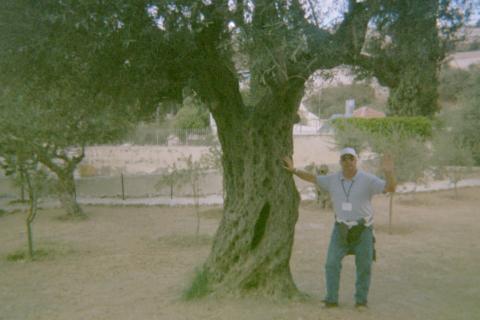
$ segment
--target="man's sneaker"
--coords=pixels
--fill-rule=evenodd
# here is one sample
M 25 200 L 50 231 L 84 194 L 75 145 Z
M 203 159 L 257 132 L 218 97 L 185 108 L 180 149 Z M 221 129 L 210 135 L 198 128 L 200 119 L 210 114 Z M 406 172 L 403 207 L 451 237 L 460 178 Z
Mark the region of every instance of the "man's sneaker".
M 322 301 L 324 308 L 333 308 L 338 307 L 338 303 L 336 302 L 331 302 L 324 300 L 322 300 Z
M 365 303 L 357 303 L 355 304 L 355 308 L 359 310 L 364 310 L 368 308 L 366 301 Z

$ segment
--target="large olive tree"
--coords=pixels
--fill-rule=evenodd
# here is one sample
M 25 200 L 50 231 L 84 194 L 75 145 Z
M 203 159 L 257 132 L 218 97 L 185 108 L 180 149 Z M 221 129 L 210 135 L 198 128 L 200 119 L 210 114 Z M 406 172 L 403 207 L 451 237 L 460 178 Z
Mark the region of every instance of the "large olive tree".
M 37 7 L 42 22 L 51 27 L 53 40 L 51 48 L 69 52 L 81 63 L 90 79 L 85 91 L 115 98 L 118 110 L 127 105 L 141 107 L 130 112 L 151 111 L 156 99 L 179 97 L 179 88 L 186 86 L 195 91 L 211 112 L 217 124 L 223 156 L 225 195 L 224 212 L 210 253 L 199 274 L 205 290 L 222 294 L 254 292 L 267 295 L 291 297 L 299 294 L 290 270 L 290 260 L 300 199 L 291 175 L 282 168 L 281 159 L 293 153 L 292 127 L 298 120 L 297 111 L 307 79 L 318 69 L 327 69 L 349 64 L 365 74 L 377 76 L 381 82 L 390 86 L 396 96 L 406 97 L 397 101 L 423 100 L 430 90 L 413 90 L 402 79 L 423 70 L 409 68 L 414 61 L 438 63 L 441 35 L 446 33 L 435 21 L 449 20 L 452 31 L 457 24 L 448 1 L 430 0 L 420 2 L 409 0 L 393 1 L 387 0 L 341 1 L 332 6 L 329 14 L 319 14 L 328 11 L 323 1 L 279 0 L 135 0 L 101 1 L 46 0 L 37 5 L 34 1 L 20 0 L 27 8 Z M 427 113 L 419 106 L 401 102 L 394 110 L 407 107 L 409 111 L 395 113 Z M 415 41 L 415 51 L 411 48 L 409 40 L 418 37 L 429 41 Z M 403 59 L 397 59 L 394 53 L 410 51 Z M 403 30 L 406 20 L 417 27 Z M 427 81 L 437 69 L 429 67 Z M 379 35 L 374 37 L 366 37 L 369 30 Z M 416 81 L 416 88 L 427 83 Z M 340 13 L 336 20 L 332 18 L 335 12 Z M 367 45 L 366 39 L 371 39 L 371 45 Z

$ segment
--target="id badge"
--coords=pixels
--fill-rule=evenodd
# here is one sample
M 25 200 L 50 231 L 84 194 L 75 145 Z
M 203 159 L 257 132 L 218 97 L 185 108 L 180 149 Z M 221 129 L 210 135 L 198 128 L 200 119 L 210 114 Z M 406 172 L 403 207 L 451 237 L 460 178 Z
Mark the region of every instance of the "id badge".
M 343 202 L 342 205 L 342 210 L 345 211 L 352 211 L 352 203 L 348 202 Z

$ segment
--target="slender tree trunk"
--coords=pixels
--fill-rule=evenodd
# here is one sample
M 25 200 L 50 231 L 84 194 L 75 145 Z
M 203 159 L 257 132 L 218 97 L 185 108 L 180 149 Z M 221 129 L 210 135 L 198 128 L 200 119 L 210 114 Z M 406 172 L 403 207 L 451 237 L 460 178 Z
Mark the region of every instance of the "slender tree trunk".
M 25 178 L 24 173 L 20 173 L 20 192 L 21 202 L 24 203 L 25 201 Z
M 388 231 L 389 229 L 389 234 L 392 234 L 393 215 L 393 203 L 395 192 L 391 192 L 390 194 L 389 201 L 389 224 Z
M 37 197 L 36 186 L 32 182 L 29 173 L 25 173 L 24 176 L 27 183 L 29 198 L 29 205 L 30 203 L 29 213 L 26 219 L 27 234 L 28 240 L 28 253 L 30 258 L 33 259 L 34 255 L 33 237 L 32 224 L 36 216 L 37 210 Z
M 29 214 L 26 220 L 28 239 L 28 247 L 29 257 L 32 258 L 34 257 L 34 253 L 33 238 L 32 224 L 35 218 L 37 211 L 37 198 L 35 194 L 34 194 L 32 198 L 30 200 L 30 207 Z
M 25 189 L 23 184 L 22 183 L 20 190 L 21 188 L 21 195 L 20 193 L 21 199 L 22 204 L 24 201 L 25 203 Z
M 193 194 L 194 200 L 194 205 L 196 217 L 196 232 L 195 234 L 197 238 L 198 238 L 200 231 L 200 221 L 199 200 L 198 180 L 195 177 L 194 180 L 192 183 Z
M 122 196 L 122 200 L 125 200 L 125 191 L 124 176 L 122 171 L 121 176 L 121 184 Z
M 221 294 L 242 294 L 254 291 L 263 295 L 281 297 L 292 297 L 300 294 L 291 275 L 289 260 L 291 256 L 300 198 L 292 177 L 282 166 L 282 157 L 292 154 L 293 148 L 292 129 L 293 123 L 291 115 L 277 111 L 251 116 L 249 122 L 242 124 L 242 129 L 237 126 L 241 119 L 222 128 L 219 136 L 223 150 L 224 177 L 226 193 L 223 218 L 217 231 L 212 249 L 204 267 L 211 290 Z M 282 110 L 280 101 L 267 101 L 271 104 L 276 104 L 277 110 Z

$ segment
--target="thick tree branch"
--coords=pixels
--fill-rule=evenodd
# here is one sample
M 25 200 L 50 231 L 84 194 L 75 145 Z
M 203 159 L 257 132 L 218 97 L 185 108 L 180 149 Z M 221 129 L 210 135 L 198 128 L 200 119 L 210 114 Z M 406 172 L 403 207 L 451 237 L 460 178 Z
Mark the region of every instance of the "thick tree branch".
M 392 69 L 396 66 L 385 57 L 381 56 L 377 57 L 362 54 L 357 57 L 357 65 L 370 72 L 376 77 L 381 85 L 389 87 L 389 88 L 396 87 L 398 84 L 399 73 L 393 71 Z
M 239 121 L 244 111 L 244 107 L 240 93 L 238 76 L 232 59 L 233 55 L 229 35 L 225 30 L 225 25 L 228 23 L 225 12 L 213 6 L 207 6 L 206 21 L 201 31 L 196 35 L 195 40 L 199 56 L 201 56 L 201 60 L 196 60 L 197 65 L 195 66 L 198 80 L 197 89 L 201 97 L 206 101 L 209 108 L 216 119 L 219 126 L 221 126 L 221 119 L 229 119 L 228 121 L 231 125 L 233 114 Z

